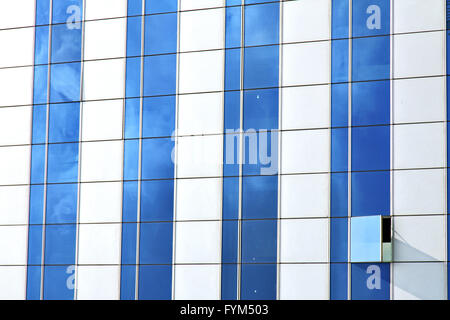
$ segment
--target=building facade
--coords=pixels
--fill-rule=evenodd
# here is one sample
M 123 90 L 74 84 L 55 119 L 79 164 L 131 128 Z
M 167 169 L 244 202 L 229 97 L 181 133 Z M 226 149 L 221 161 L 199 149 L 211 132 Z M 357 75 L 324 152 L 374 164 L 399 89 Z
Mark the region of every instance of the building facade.
M 224 299 L 228 300 L 277 299 L 448 299 L 448 260 L 447 113 L 447 0 L 16 0 L 0 2 L 0 243 L 0 299 L 71 299 Z M 390 242 L 390 257 L 359 259 L 355 256 L 366 252 Z M 383 230 L 383 241 L 370 239 L 367 234 Z

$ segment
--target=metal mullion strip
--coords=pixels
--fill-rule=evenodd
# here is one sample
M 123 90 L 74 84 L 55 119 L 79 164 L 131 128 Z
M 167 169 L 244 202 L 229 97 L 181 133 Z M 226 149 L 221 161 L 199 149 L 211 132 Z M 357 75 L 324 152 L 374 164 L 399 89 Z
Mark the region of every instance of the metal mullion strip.
M 75 250 L 75 285 L 74 300 L 78 300 L 78 276 L 79 252 L 79 245 L 80 223 L 80 215 L 81 187 L 82 157 L 81 158 L 83 145 L 81 141 L 82 141 L 82 127 L 83 111 L 84 103 L 80 102 L 79 130 L 79 139 L 78 166 L 77 199 L 76 231 Z M 81 45 L 80 86 L 80 97 L 83 98 L 84 87 L 84 58 L 85 36 L 85 32 L 86 0 L 83 0 L 83 17 L 81 22 L 80 22 L 82 30 L 81 41 Z
M 220 205 L 220 213 L 221 217 L 220 222 L 220 237 L 219 256 L 220 254 L 219 282 L 218 289 L 219 287 L 218 297 L 222 298 L 222 281 L 223 271 L 222 273 L 223 265 L 223 207 L 224 185 L 224 160 L 225 152 L 224 135 L 222 135 L 222 157 L 221 155 L 222 163 L 220 172 L 222 173 L 221 182 L 220 194 L 219 198 L 221 202 Z M 222 125 L 221 132 L 224 133 L 225 129 L 225 88 L 226 66 L 226 15 L 227 11 L 226 4 L 226 0 L 223 0 L 223 39 L 223 75 L 222 79 L 223 83 L 222 101 L 221 102 L 222 108 L 221 113 L 223 117 L 222 121 Z
M 180 29 L 181 11 L 180 9 L 181 5 L 181 0 L 178 0 L 177 5 L 177 43 L 176 66 L 176 71 L 175 112 L 175 130 L 173 134 L 174 144 L 174 153 L 173 157 L 174 165 L 174 187 L 173 202 L 174 206 L 173 213 L 173 218 L 172 251 L 172 300 L 175 300 L 176 286 L 176 247 L 177 215 L 177 201 L 178 187 L 177 189 L 178 181 L 178 138 L 179 116 L 179 90 L 180 76 L 179 72 L 180 68 L 180 52 L 179 54 L 181 39 Z
M 119 268 L 119 279 L 118 294 L 119 300 L 121 299 L 122 279 L 122 267 L 123 269 L 122 260 L 122 256 L 123 250 L 122 246 L 123 242 L 123 228 L 124 196 L 124 185 L 125 169 L 124 165 L 125 161 L 125 138 L 126 100 L 126 88 L 127 80 L 126 82 L 127 66 L 127 58 L 128 36 L 128 4 L 125 9 L 126 15 L 125 31 L 124 48 L 124 78 L 123 80 L 124 84 L 123 95 L 122 118 L 122 137 L 121 141 L 123 142 L 122 162 L 121 179 L 120 183 L 121 185 L 121 208 L 120 235 L 120 242 L 119 255 L 120 259 Z
M 143 123 L 143 104 L 144 82 L 144 64 L 145 42 L 145 7 L 146 1 L 142 0 L 142 9 L 141 32 L 141 52 L 140 63 L 141 61 L 140 70 L 140 104 L 139 127 L 139 144 L 138 167 L 138 183 L 137 206 L 137 212 L 136 235 L 136 253 L 135 286 L 135 300 L 139 300 L 139 274 L 140 252 L 140 228 L 141 206 L 141 196 L 142 174 L 142 147 L 143 139 L 142 141 Z
M 31 186 L 32 182 L 31 177 L 32 172 L 31 168 L 33 151 L 32 153 L 33 139 L 33 124 L 34 102 L 34 89 L 35 67 L 35 62 L 36 56 L 35 52 L 36 48 L 36 24 L 37 20 L 36 16 L 37 12 L 37 8 L 36 1 L 33 1 L 34 8 L 33 13 L 34 11 L 34 23 L 33 46 L 33 76 L 31 86 L 33 89 L 33 94 L 31 100 L 32 109 L 31 107 L 30 128 L 31 128 L 30 135 L 30 154 L 29 158 L 30 168 L 29 182 L 28 189 L 30 190 L 28 198 L 29 207 L 31 202 Z M 30 226 L 30 209 L 28 209 L 28 220 L 26 226 L 27 226 L 26 245 L 27 258 L 26 263 L 27 268 L 26 269 L 27 271 L 25 275 L 25 291 L 24 289 L 25 295 L 24 300 L 27 300 L 28 286 L 28 271 L 29 267 L 28 263 L 29 259 L 29 244 L 30 236 L 29 238 Z M 42 279 L 42 273 L 41 276 Z
M 240 75 L 240 128 L 239 141 L 240 145 L 239 160 L 239 178 L 238 219 L 238 249 L 237 260 L 237 300 L 241 300 L 241 285 L 242 281 L 241 277 L 242 269 L 242 203 L 242 191 L 243 177 L 242 179 L 243 171 L 244 147 L 244 137 L 243 133 L 244 129 L 244 109 L 244 67 L 245 23 L 245 0 L 241 0 L 241 30 Z
M 48 55 L 47 80 L 47 97 L 46 120 L 46 135 L 45 142 L 44 177 L 43 213 L 42 220 L 43 225 L 42 232 L 42 242 L 41 265 L 41 276 L 40 295 L 40 299 L 43 300 L 44 298 L 44 281 L 45 251 L 46 229 L 46 223 L 47 191 L 47 184 L 48 162 L 49 121 L 50 99 L 51 68 L 51 64 L 52 32 L 52 27 L 51 25 L 53 13 L 53 0 L 48 0 L 50 1 L 49 8 L 49 24 Z
M 447 241 L 445 241 L 445 251 L 444 255 L 446 263 L 447 271 L 445 274 L 446 280 L 445 284 L 447 285 L 446 295 L 446 300 L 450 299 L 449 298 L 449 290 L 448 285 L 449 281 L 448 258 L 449 241 L 448 228 L 449 219 L 448 214 L 448 168 L 444 170 L 444 201 L 445 223 L 444 227 Z M 445 144 L 444 149 L 445 166 L 449 167 L 448 166 L 448 157 L 447 155 L 449 143 L 448 139 L 449 139 L 447 132 L 448 128 L 448 124 L 447 120 L 448 116 L 448 105 L 447 101 L 448 83 L 448 76 L 446 76 L 446 81 L 444 81 L 444 93 L 443 97 L 446 108 L 444 108 L 444 135 L 446 138 L 444 144 Z M 448 47 L 447 38 L 447 33 L 449 32 L 446 25 L 447 23 L 447 11 L 444 15 L 445 26 L 444 39 L 443 52 L 444 50 L 444 74 L 448 74 L 447 70 L 448 68 L 447 61 L 446 57 L 448 56 L 447 45 Z M 447 0 L 446 2 L 446 8 L 447 6 Z
M 331 227 L 332 222 L 331 213 L 331 195 L 332 189 L 331 184 L 332 172 L 331 174 L 332 162 L 332 103 L 332 56 L 333 50 L 332 52 L 333 45 L 332 34 L 333 30 L 332 29 L 333 13 L 332 0 L 329 0 L 329 8 L 328 13 L 330 45 L 329 50 L 329 83 L 330 81 L 329 90 L 329 132 L 329 149 L 330 153 L 329 162 L 329 167 L 328 190 L 328 238 L 327 242 L 328 248 L 328 300 L 331 300 L 331 240 L 332 242 Z
M 352 137 L 352 64 L 353 60 L 352 43 L 353 30 L 352 26 L 353 16 L 353 0 L 349 0 L 349 52 L 348 79 L 348 258 L 347 256 L 348 264 L 348 271 L 347 273 L 348 277 L 347 281 L 348 287 L 348 300 L 351 300 L 352 295 L 351 292 L 351 227 L 352 205 Z
M 278 144 L 278 174 L 277 181 L 278 185 L 277 200 L 277 267 L 276 287 L 277 289 L 276 296 L 276 300 L 280 300 L 281 294 L 281 287 L 280 283 L 281 275 L 281 194 L 282 190 L 281 185 L 282 154 L 281 150 L 282 146 L 282 130 L 283 126 L 282 121 L 282 113 L 283 109 L 282 100 L 283 74 L 282 70 L 283 66 L 283 49 L 284 47 L 281 43 L 283 42 L 284 20 L 283 22 L 284 3 L 280 1 L 279 16 L 279 73 L 279 83 L 281 88 L 278 91 L 278 108 L 279 112 L 278 117 L 278 138 L 277 136 Z
M 391 224 L 391 228 L 393 227 L 394 205 L 394 173 L 391 169 L 394 168 L 394 131 L 395 129 L 393 125 L 394 123 L 394 89 L 395 89 L 393 80 L 394 76 L 394 38 L 393 34 L 394 30 L 394 6 L 393 1 L 395 0 L 390 0 L 390 78 L 389 83 L 390 81 L 390 216 L 392 220 Z M 393 263 L 390 263 L 390 300 L 393 300 Z M 381 256 L 382 258 L 383 247 L 381 247 Z M 393 258 L 393 247 L 391 253 Z

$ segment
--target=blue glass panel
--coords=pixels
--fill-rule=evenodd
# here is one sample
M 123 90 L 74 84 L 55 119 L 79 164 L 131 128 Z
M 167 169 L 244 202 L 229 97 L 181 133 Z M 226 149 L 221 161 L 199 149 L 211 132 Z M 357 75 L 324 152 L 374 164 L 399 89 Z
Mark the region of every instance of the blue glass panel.
M 44 145 L 32 145 L 31 168 L 31 184 L 42 184 L 44 183 L 45 175 L 45 158 L 46 146 Z
M 177 34 L 178 30 L 177 17 L 177 13 L 172 13 L 168 14 L 161 14 L 146 16 L 145 19 L 145 55 L 170 53 L 176 53 L 177 49 Z
M 78 63 L 71 63 L 57 64 L 51 65 L 51 72 L 50 95 L 50 102 L 65 102 L 80 101 L 80 80 L 81 64 L 77 62 Z
M 139 300 L 170 300 L 172 295 L 172 266 L 139 266 Z
M 349 38 L 349 0 L 332 0 L 332 39 L 343 38 Z
M 27 269 L 27 286 L 26 299 L 29 300 L 40 300 L 41 277 L 41 266 L 28 266 Z
M 43 26 L 41 27 L 36 27 L 35 32 L 35 65 L 40 64 L 48 64 L 49 42 L 49 27 L 47 26 Z
M 152 0 L 146 0 L 146 11 L 145 9 L 146 14 L 150 14 L 168 12 L 175 12 L 177 11 L 177 7 L 178 5 L 177 0 L 156 0 L 158 1 Z
M 376 80 L 389 79 L 390 75 L 390 36 L 380 36 L 382 37 L 366 38 L 361 38 L 353 39 L 353 68 L 352 66 L 353 81 L 361 81 Z
M 74 300 L 74 288 L 73 286 L 75 278 L 75 267 L 72 265 L 68 266 L 45 266 L 44 271 L 44 300 Z
M 33 134 L 32 143 L 35 144 L 41 144 L 46 142 L 46 134 L 47 110 L 47 106 L 45 105 L 38 105 L 40 106 L 35 105 L 34 107 L 33 105 L 33 124 L 32 122 L 33 130 L 32 128 Z
M 62 144 L 50 144 L 48 147 L 48 183 L 57 183 L 76 182 L 78 178 L 78 151 L 79 147 L 78 143 L 66 143 Z
M 244 221 L 242 223 L 242 263 L 276 263 L 277 257 L 277 220 L 264 220 L 256 221 L 258 220 Z
M 331 146 L 332 144 L 331 153 L 331 172 L 341 172 L 348 171 L 348 128 L 335 128 L 331 130 Z
M 241 292 L 241 300 L 276 300 L 276 278 L 277 268 L 276 264 L 260 264 L 258 265 L 242 265 L 241 271 L 242 275 Z
M 65 24 L 61 24 L 57 25 L 52 25 L 52 38 L 51 61 L 53 63 L 64 62 L 81 61 L 81 45 L 82 35 L 81 28 L 77 29 L 71 29 Z
M 225 90 L 239 90 L 241 83 L 241 49 L 227 49 L 225 52 Z
M 174 141 L 170 138 L 157 138 L 155 139 L 146 139 L 142 141 L 142 179 L 162 179 L 173 178 L 174 174 L 174 164 L 172 160 L 172 151 L 174 147 Z
M 225 92 L 224 97 L 224 120 L 225 132 L 228 132 L 225 130 L 238 130 L 240 127 L 240 92 L 234 92 Z
M 278 184 L 278 176 L 256 176 L 254 177 L 244 177 L 242 182 L 243 186 L 243 207 L 242 211 L 243 219 L 252 219 L 277 218 Z
M 244 3 L 245 5 L 250 4 L 254 4 L 263 3 L 270 2 L 274 2 L 274 0 L 244 0 Z
M 352 173 L 352 216 L 383 215 L 390 215 L 390 171 L 384 171 L 382 172 L 356 172 Z
M 352 22 L 353 28 L 352 32 L 354 37 L 368 36 L 385 35 L 390 34 L 390 0 L 359 0 L 357 1 L 353 1 L 352 8 Z
M 172 264 L 172 253 L 173 231 L 173 222 L 167 223 L 141 223 L 140 230 L 140 264 Z
M 142 6 L 143 4 L 142 0 L 128 0 L 128 14 L 129 16 L 134 15 L 141 15 L 142 13 Z
M 241 7 L 232 7 L 226 9 L 226 19 L 225 26 L 226 30 L 225 35 L 225 48 L 240 47 L 241 45 Z M 226 5 L 229 5 L 229 0 Z M 240 0 L 239 3 L 240 5 Z
M 124 145 L 124 180 L 138 180 L 139 162 L 139 146 L 140 140 L 125 140 Z
M 46 65 L 44 66 L 35 66 L 34 69 L 34 76 L 33 99 L 33 103 L 36 104 L 43 104 L 47 103 L 47 99 L 48 93 L 47 87 L 48 81 L 47 83 L 48 77 L 48 66 Z
M 237 263 L 238 257 L 238 240 L 239 224 L 237 220 L 231 221 L 223 221 L 222 226 L 222 263 Z
M 124 134 L 126 139 L 139 138 L 140 136 L 140 99 L 126 99 L 125 106 L 125 130 Z
M 223 264 L 221 270 L 222 270 L 221 275 L 222 279 L 221 280 L 221 300 L 237 300 L 237 273 L 238 265 L 234 264 Z
M 76 224 L 69 224 L 67 225 L 46 225 L 45 246 L 45 264 L 64 264 L 71 265 L 75 263 L 75 254 L 76 232 Z
M 241 0 L 226 0 L 226 6 L 241 5 Z
M 389 126 L 377 126 L 373 127 L 352 127 L 352 171 L 377 170 L 390 170 L 390 130 Z
M 36 0 L 36 25 L 43 25 L 47 24 L 47 26 L 50 22 L 49 11 L 50 13 L 50 0 Z
M 266 89 L 264 90 L 253 90 L 244 92 L 244 130 L 254 129 L 257 130 L 269 130 L 278 128 L 278 89 Z
M 330 268 L 330 300 L 348 300 L 348 265 L 340 263 L 331 263 Z
M 42 247 L 43 225 L 30 225 L 28 230 L 29 234 L 28 243 L 28 265 L 42 265 Z
M 80 103 L 66 103 L 62 104 L 54 104 L 50 105 L 49 124 L 49 143 L 71 142 L 75 142 L 80 139 L 79 134 Z
M 331 117 L 332 127 L 343 127 L 348 126 L 348 84 L 332 84 L 331 87 Z
M 239 207 L 239 178 L 235 177 L 233 178 L 224 178 L 223 181 L 223 219 L 238 219 Z
M 78 188 L 77 184 L 53 184 L 47 186 L 47 201 L 46 224 L 72 223 L 76 223 L 77 217 Z
M 357 126 L 371 125 L 386 124 L 390 124 L 390 81 L 378 81 L 374 82 L 370 82 L 352 83 L 352 125 Z
M 278 44 L 273 46 L 256 47 L 244 48 L 244 89 L 250 89 L 270 87 L 277 87 L 279 82 L 279 48 Z
M 135 300 L 135 294 L 136 272 L 136 266 L 134 265 L 122 265 L 121 268 L 121 286 L 120 299 L 123 300 Z
M 130 182 L 124 182 L 123 187 L 123 222 L 137 222 L 137 217 L 138 195 L 138 181 L 132 181 Z
M 162 95 L 170 95 L 176 93 L 176 54 L 168 54 L 170 55 L 148 56 L 144 58 L 144 96 Z
M 141 58 L 127 58 L 126 61 L 126 98 L 135 97 L 139 97 L 141 88 L 140 82 L 141 80 Z M 127 103 L 134 100 L 127 100 Z
M 30 218 L 30 224 L 43 224 L 44 197 L 44 185 L 33 185 L 31 186 L 30 187 L 30 215 L 29 220 Z
M 331 74 L 332 78 L 332 83 L 344 82 L 348 82 L 349 64 L 349 40 L 333 40 L 331 44 L 332 48 L 332 60 L 331 64 L 332 68 Z
M 348 173 L 331 173 L 331 217 L 345 217 L 349 215 L 348 212 Z
M 165 96 L 161 97 L 144 98 L 143 103 L 143 137 L 170 137 L 173 135 L 175 128 L 175 116 L 176 100 L 175 96 Z
M 331 262 L 348 262 L 348 218 L 331 218 L 331 224 L 330 259 Z
M 245 7 L 245 33 L 244 31 L 245 46 L 251 46 L 273 44 L 279 43 L 279 19 L 280 7 L 279 3 L 272 3 L 268 4 L 264 4 Z
M 224 160 L 223 173 L 224 176 L 239 176 L 240 156 L 240 149 L 239 134 L 228 133 L 224 135 L 224 155 L 223 162 Z
M 351 218 L 351 262 L 380 262 L 382 249 L 381 244 L 381 216 L 368 216 L 366 217 L 357 217 Z
M 60 0 L 56 1 L 53 1 L 53 8 L 52 23 L 64 23 L 68 22 L 70 28 L 76 28 L 80 27 L 81 29 L 81 24 L 76 24 L 77 21 L 81 21 L 83 15 L 82 8 L 83 0 Z
M 127 57 L 134 56 L 141 56 L 141 47 L 142 41 L 141 37 L 142 29 L 142 17 L 141 16 L 137 17 L 128 17 L 127 20 Z
M 137 235 L 137 223 L 122 223 L 122 251 L 121 264 L 136 264 L 136 251 L 137 245 L 136 247 Z
M 382 263 L 384 264 L 361 264 L 352 264 L 351 273 L 351 292 L 352 300 L 390 300 L 390 264 Z
M 152 221 L 169 221 L 173 220 L 173 208 L 174 186 L 174 180 L 156 180 L 154 181 L 142 181 L 141 188 L 141 222 Z

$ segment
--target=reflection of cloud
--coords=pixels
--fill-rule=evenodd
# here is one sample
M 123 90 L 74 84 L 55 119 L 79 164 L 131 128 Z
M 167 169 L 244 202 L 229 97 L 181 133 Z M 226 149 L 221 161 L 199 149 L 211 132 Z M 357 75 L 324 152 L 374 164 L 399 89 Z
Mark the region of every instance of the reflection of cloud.
M 81 63 L 66 63 L 64 64 L 57 64 L 51 66 L 51 89 L 50 96 L 51 102 L 55 102 L 80 101 L 80 87 Z

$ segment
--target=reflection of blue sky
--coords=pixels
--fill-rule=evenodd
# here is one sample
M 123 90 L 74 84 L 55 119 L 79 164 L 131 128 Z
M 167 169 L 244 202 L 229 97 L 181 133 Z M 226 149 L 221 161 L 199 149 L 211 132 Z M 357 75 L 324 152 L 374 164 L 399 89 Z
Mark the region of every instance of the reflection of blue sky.
M 381 261 L 381 218 L 378 214 L 377 216 L 357 217 L 351 218 L 351 262 L 372 262 Z
M 277 201 L 278 180 L 277 176 L 257 176 L 253 177 L 243 177 L 243 218 L 246 219 L 277 218 Z
M 77 184 L 56 184 L 52 185 L 48 185 L 47 190 L 47 200 L 46 223 L 75 223 L 77 214 Z
M 173 169 L 174 165 L 171 156 L 174 145 L 174 141 L 170 138 L 158 138 L 154 139 L 144 139 L 142 143 L 142 179 L 162 179 L 173 178 Z
M 353 172 L 351 176 L 352 180 L 352 197 L 351 195 L 352 203 L 352 216 L 383 215 L 390 215 L 390 171 L 381 171 L 379 172 Z
M 147 222 L 150 221 L 169 221 L 173 220 L 173 195 L 174 185 L 173 180 L 157 180 L 155 181 L 142 181 L 141 192 L 141 221 Z
M 277 220 L 251 220 L 242 222 L 242 263 L 275 263 L 277 258 Z
M 45 264 L 65 264 L 70 265 L 74 263 L 75 257 L 76 224 L 65 224 L 61 225 L 46 225 L 45 250 Z
M 226 9 L 226 25 L 225 46 L 226 48 L 237 47 L 241 47 L 241 7 L 230 7 Z
M 80 77 L 81 67 L 80 63 L 65 63 L 63 64 L 55 64 L 51 66 L 51 79 L 50 98 L 51 102 L 63 102 L 80 101 Z
M 353 2 L 352 8 L 353 12 L 352 18 L 353 26 L 353 36 L 358 37 L 363 36 L 386 35 L 390 34 L 390 0 L 358 0 Z M 367 19 L 372 16 L 372 13 L 367 13 L 367 9 L 372 5 L 377 5 L 380 9 L 380 21 L 381 29 L 371 29 L 367 28 Z
M 259 130 L 269 130 L 278 128 L 278 101 L 279 103 L 278 94 L 279 96 L 278 89 L 267 89 L 263 90 L 256 90 L 246 91 L 244 94 L 244 130 L 252 129 Z
M 166 96 L 162 97 L 158 97 L 144 98 L 143 105 L 143 137 L 170 137 L 175 129 L 175 96 Z
M 65 143 L 63 144 L 50 144 L 48 148 L 48 183 L 55 183 L 76 182 L 78 177 L 78 143 Z
M 279 84 L 279 48 L 278 44 L 273 46 L 257 47 L 244 48 L 244 89 L 271 87 L 277 87 Z
M 352 170 L 360 171 L 373 170 L 390 170 L 390 126 L 372 126 L 370 127 L 356 127 L 352 128 Z
M 83 0 L 55 0 L 57 1 L 53 1 L 52 12 L 53 12 L 52 19 L 53 23 L 65 23 L 72 13 L 67 13 L 67 10 L 69 7 L 74 5 L 79 7 L 80 9 L 80 14 L 82 17 L 83 13 L 83 3 L 82 5 Z
M 67 28 L 66 24 L 52 26 L 52 53 L 51 58 L 52 62 L 62 62 L 81 61 L 81 29 L 71 29 Z
M 173 228 L 173 222 L 166 223 L 149 223 L 141 224 L 140 231 L 140 252 L 139 259 L 141 264 L 172 264 Z
M 178 6 L 177 0 L 160 0 L 156 1 L 152 0 L 145 0 L 145 13 L 148 14 L 156 13 L 171 12 L 177 11 L 177 4 Z
M 144 95 L 147 96 L 176 94 L 176 54 L 168 54 L 170 55 L 150 56 L 144 57 Z
M 36 27 L 35 32 L 35 64 L 47 64 L 48 62 L 48 51 L 49 31 L 49 27 L 47 26 L 43 26 L 39 27 Z
M 390 81 L 377 81 L 375 82 L 370 82 L 352 83 L 352 125 L 359 126 L 367 125 L 388 124 L 390 123 Z
M 78 141 L 79 137 L 79 125 L 80 107 L 80 103 L 66 103 L 62 104 L 54 104 L 50 105 L 49 126 L 49 143 L 62 142 L 73 142 Z
M 177 33 L 178 29 L 177 18 L 177 13 L 172 13 L 168 14 L 163 14 L 147 16 L 145 18 L 145 55 L 168 53 L 176 53 L 177 49 Z
M 279 43 L 279 3 L 271 3 L 267 4 L 261 4 L 245 7 L 245 46 L 249 46 L 271 44 Z
M 363 38 L 353 39 L 353 65 L 352 67 L 353 81 L 377 80 L 384 79 L 389 79 L 390 75 L 390 36 L 380 36 L 382 37 Z

